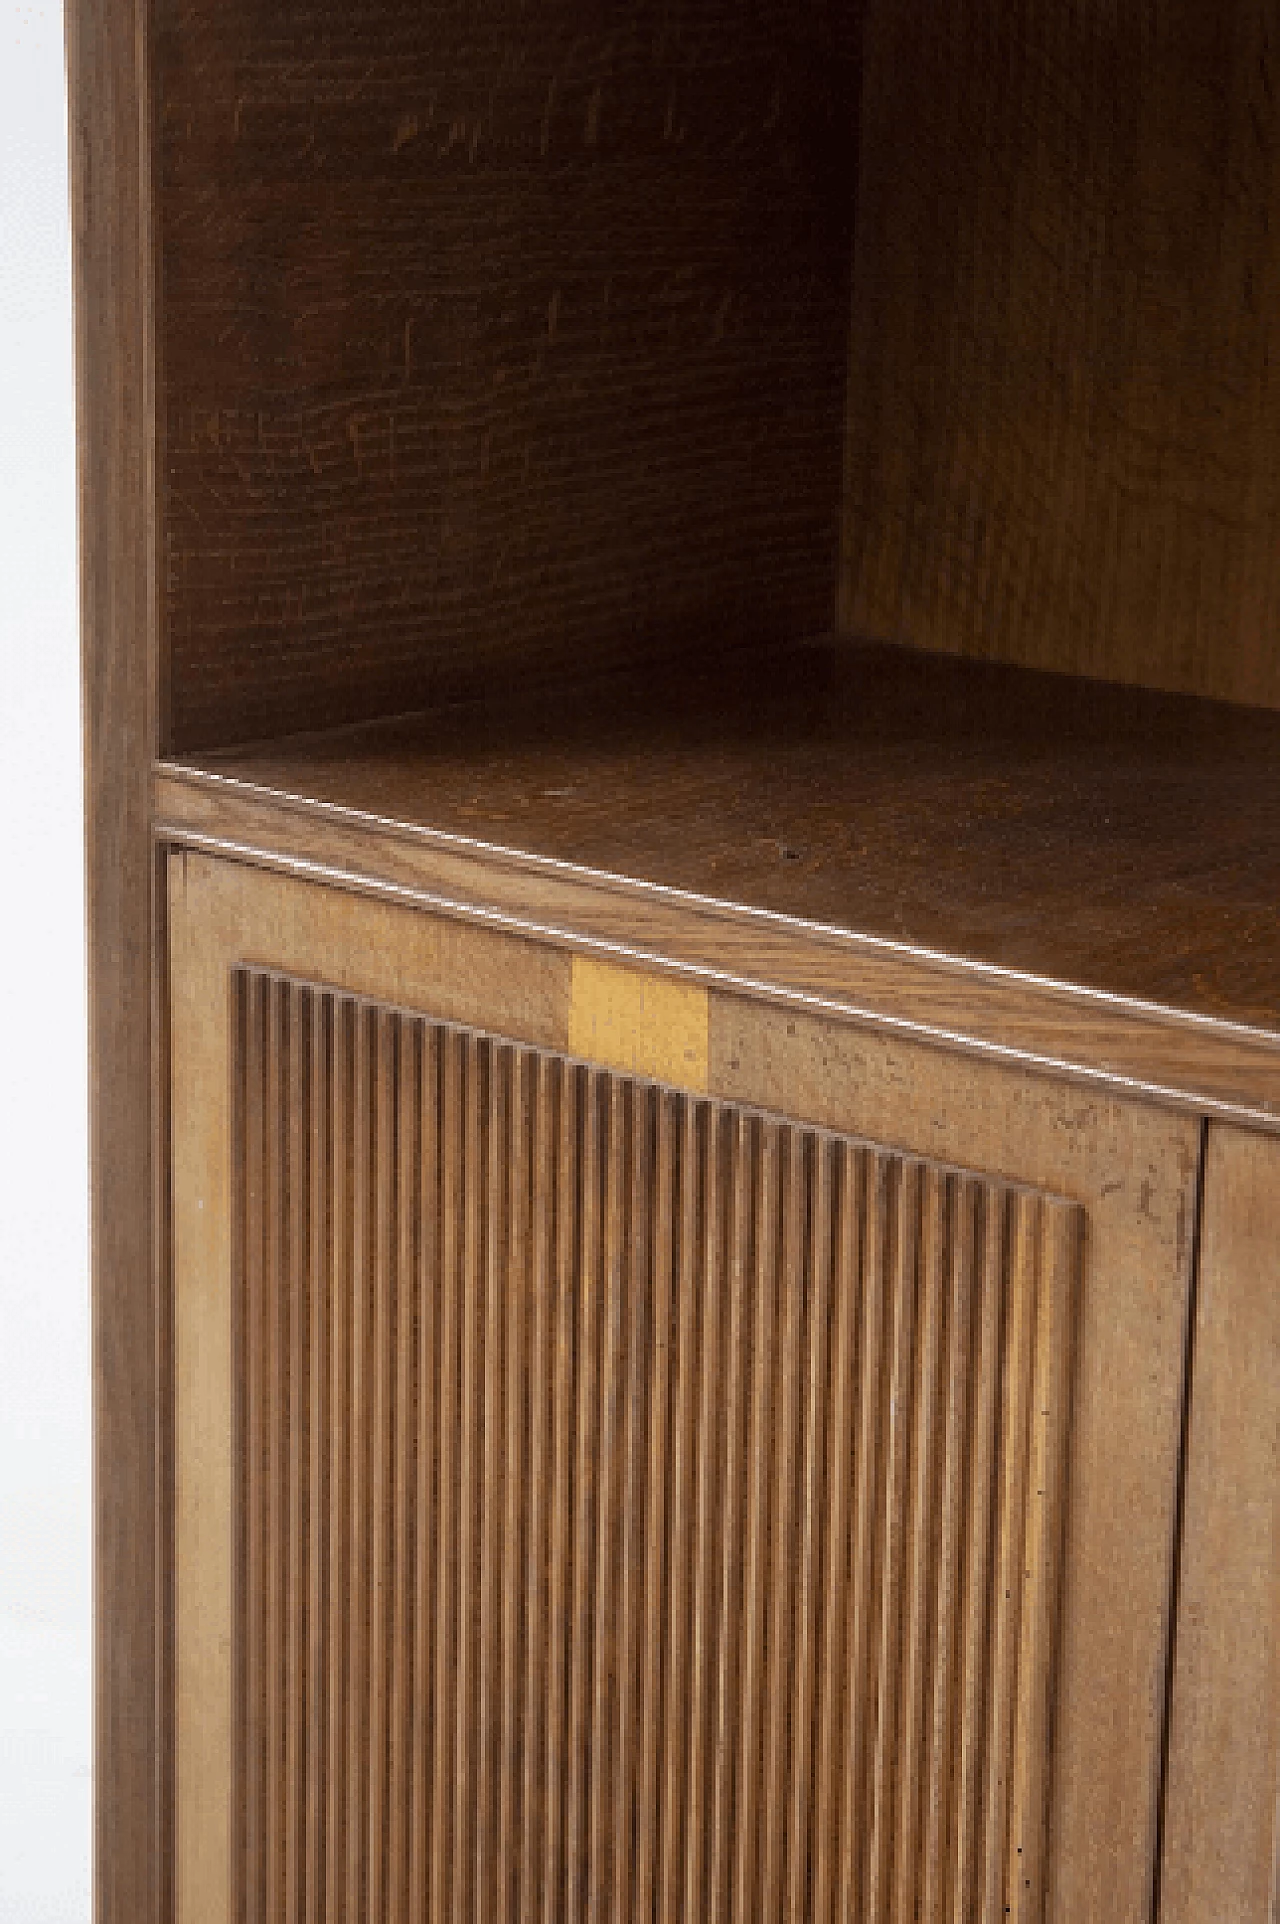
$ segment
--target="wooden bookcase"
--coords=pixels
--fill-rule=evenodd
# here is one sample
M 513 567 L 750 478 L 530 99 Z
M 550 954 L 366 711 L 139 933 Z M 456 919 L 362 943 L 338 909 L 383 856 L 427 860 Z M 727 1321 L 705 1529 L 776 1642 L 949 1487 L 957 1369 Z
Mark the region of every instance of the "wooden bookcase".
M 1068 8 L 994 0 L 554 0 L 554 5 L 72 0 L 68 13 L 76 267 L 90 893 L 97 1518 L 97 1913 L 100 1924 L 353 1924 L 463 1919 L 1030 1920 L 1266 1924 L 1275 1907 L 1280 1728 L 1280 534 L 1278 44 L 1257 0 Z

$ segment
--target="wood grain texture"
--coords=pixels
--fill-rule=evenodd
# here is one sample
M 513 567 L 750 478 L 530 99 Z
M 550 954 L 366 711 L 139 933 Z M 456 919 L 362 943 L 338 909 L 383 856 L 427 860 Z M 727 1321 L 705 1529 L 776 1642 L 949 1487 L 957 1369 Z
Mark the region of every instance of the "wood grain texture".
M 295 1116 L 269 1128 L 265 1098 L 254 1083 L 233 1104 L 229 1044 L 232 1003 L 231 958 L 307 967 L 323 954 L 322 972 L 339 990 L 347 980 L 392 1002 L 429 1003 L 457 1020 L 478 1019 L 487 1010 L 534 1042 L 561 1045 L 568 1023 L 568 962 L 518 941 L 382 906 L 353 926 L 342 894 L 287 885 L 275 891 L 267 915 L 246 917 L 241 877 L 226 865 L 180 856 L 167 861 L 172 1001 L 175 1502 L 173 1521 L 175 1671 L 170 1722 L 180 1794 L 172 1839 L 177 1924 L 226 1924 L 233 1915 L 232 1871 L 239 1852 L 261 1901 L 285 1903 L 304 1855 L 307 1877 L 344 1889 L 346 1826 L 367 1821 L 345 1803 L 346 1758 L 362 1740 L 343 1699 L 312 1693 L 305 1722 L 275 1716 L 256 1726 L 250 1755 L 307 1756 L 315 1794 L 288 1834 L 249 1838 L 230 1793 L 229 1764 L 237 1738 L 235 1663 L 242 1658 L 278 1667 L 321 1634 L 321 1624 L 279 1610 L 272 1626 L 254 1617 L 236 1649 L 231 1633 L 238 1582 L 251 1579 L 278 1597 L 315 1546 L 297 1536 L 298 1517 L 279 1503 L 238 1522 L 229 1442 L 237 1403 L 236 1346 L 244 1340 L 239 1311 L 233 1323 L 229 1280 L 235 1262 L 247 1263 L 246 1306 L 260 1326 L 277 1382 L 296 1369 L 302 1326 L 264 1307 L 259 1276 L 244 1252 L 287 1263 L 305 1300 L 310 1249 L 367 1250 L 379 1233 L 379 1196 L 339 1183 L 334 1196 L 281 1188 L 285 1162 L 306 1159 Z M 356 1514 L 346 1452 L 351 1448 L 347 1400 L 332 1384 L 325 1394 L 334 1413 L 322 1463 L 307 1457 L 308 1472 L 345 1492 L 348 1555 L 367 1556 L 366 1519 Z M 313 1044 L 303 1053 L 286 1008 L 277 1002 L 246 1030 L 279 1105 L 281 1077 L 311 1074 Z M 325 1643 L 367 1664 L 360 1616 L 343 1592 L 329 1591 Z M 255 1141 L 263 1177 L 237 1224 L 230 1203 L 236 1145 Z M 348 1109 L 338 1106 L 323 1144 L 330 1168 L 356 1167 L 357 1143 Z M 339 1024 L 326 1059 L 356 1102 L 368 1103 L 369 1085 L 356 1083 L 353 1039 Z M 266 1419 L 262 1399 L 251 1392 L 246 1407 L 259 1424 Z
M 380 900 L 409 904 L 570 946 L 586 946 L 624 964 L 730 985 L 743 992 L 813 1008 L 970 1054 L 1023 1063 L 1177 1107 L 1274 1127 L 1280 1116 L 1280 1052 L 1273 1034 L 1027 977 L 1001 975 L 965 961 L 841 932 L 796 926 L 606 875 L 578 872 L 445 836 L 400 833 L 267 796 L 164 774 L 157 781 L 157 828 L 168 843 Z
M 1216 1124 L 1209 1131 L 1186 1476 L 1185 1514 L 1172 1719 L 1161 1918 L 1172 1924 L 1195 1924 L 1210 1916 L 1227 1924 L 1270 1924 L 1280 1905 L 1280 1306 L 1280 1156 L 1273 1142 Z
M 178 850 L 167 858 L 169 913 L 185 927 L 198 928 L 204 945 L 237 962 L 266 963 L 287 973 L 322 977 L 326 984 L 400 1006 L 432 1007 L 448 1020 L 476 1025 L 488 1019 L 496 1028 L 542 1046 L 563 1048 L 567 1034 L 571 971 L 569 956 L 517 936 L 415 911 L 403 905 L 356 903 L 342 891 L 315 887 L 287 878 L 272 878 L 269 904 L 256 891 L 260 879 L 249 868 Z M 175 1009 L 180 985 L 174 984 Z
M 1061 1083 L 1038 1073 L 921 1046 L 916 1041 L 722 992 L 712 992 L 709 1088 L 722 1099 L 799 1114 L 824 1127 L 854 1126 L 876 1140 L 903 1143 L 930 1159 L 1013 1173 L 1030 1185 L 1070 1196 L 1088 1212 L 1077 1357 L 1059 1687 L 1051 1729 L 1055 1766 L 1048 1915 L 1064 1924 L 1091 1917 L 1150 1924 L 1165 1720 L 1179 1458 L 1201 1130 L 1197 1121 Z
M 641 0 L 623 11 L 567 0 L 531 12 L 509 0 L 472 5 L 316 0 L 286 9 L 170 0 L 158 7 L 168 518 L 164 584 L 172 635 L 175 741 L 214 743 L 403 709 L 511 671 L 578 673 L 586 663 L 787 636 L 830 624 L 835 588 L 857 124 L 857 5 L 771 0 L 746 12 L 725 0 Z
M 1052 1734 L 1047 1915 L 1061 1923 L 1102 1913 L 1129 1924 L 1149 1919 L 1167 1658 L 1175 1488 L 1200 1130 L 1194 1120 L 1099 1096 L 1020 1068 L 963 1058 L 841 1020 L 764 1007 L 712 988 L 708 1095 L 715 1100 L 799 1117 L 804 1126 L 907 1145 L 910 1159 L 996 1171 L 1000 1181 L 1067 1197 L 1088 1213 L 1081 1258 L 1059 1654 Z M 654 1282 L 653 1313 L 677 1333 L 653 1358 L 652 1390 L 668 1398 L 669 1422 L 618 1403 L 611 1564 L 628 1571 L 613 1622 L 635 1652 L 639 1688 L 670 1676 L 669 1705 L 659 1723 L 617 1704 L 619 1753 L 636 1734 L 620 1796 L 642 1797 L 670 1832 L 701 1783 L 712 1815 L 693 1872 L 709 1889 L 782 1890 L 792 1911 L 804 1897 L 787 1840 L 848 1781 L 829 1727 L 823 1754 L 821 1699 L 811 1711 L 803 1686 L 793 1714 L 818 1716 L 819 1760 L 812 1780 L 789 1780 L 785 1808 L 759 1806 L 760 1855 L 742 1865 L 736 1778 L 717 1763 L 723 1708 L 751 1675 L 751 1727 L 761 1732 L 762 1755 L 783 1755 L 785 1723 L 771 1685 L 769 1614 L 783 1572 L 796 1601 L 795 1663 L 827 1635 L 801 1602 L 817 1585 L 820 1594 L 822 1533 L 806 1534 L 806 1487 L 823 1515 L 807 1385 L 846 1354 L 855 1334 L 836 1319 L 813 1352 L 766 1290 L 753 1294 L 750 1266 L 721 1293 L 705 1343 L 697 1319 L 701 1301 L 693 1257 L 709 1220 L 687 1157 L 680 1170 L 654 1150 L 655 1206 L 681 1222 L 680 1249 L 689 1256 Z M 534 942 L 193 853 L 170 857 L 175 972 L 181 943 L 204 958 L 192 971 L 185 1044 L 203 1078 L 231 1090 L 232 975 L 242 965 L 290 975 L 469 1026 L 487 1021 L 515 1042 L 562 1052 L 569 1032 L 569 960 Z M 498 1789 L 478 1795 L 471 1837 L 519 1838 L 519 1887 L 554 1905 L 574 1862 L 567 1840 L 545 1857 L 544 1840 L 613 1835 L 619 1820 L 583 1769 L 544 1782 L 526 1751 L 520 1772 L 494 1762 L 519 1742 L 520 1719 L 546 1700 L 546 1743 L 562 1758 L 594 1730 L 598 1712 L 594 1674 L 552 1638 L 545 1666 L 525 1664 L 517 1697 L 494 1720 L 484 1713 L 460 1764 Z M 545 1546 L 547 1580 L 528 1607 L 545 1640 L 548 1623 L 577 1626 L 589 1650 L 596 1578 L 574 1579 L 571 1546 L 580 1539 L 583 1476 L 594 1477 L 598 1458 L 583 1433 L 572 1352 L 554 1333 L 573 1299 L 540 1283 L 528 1340 L 552 1359 L 529 1378 L 527 1478 L 520 1480 L 532 1540 Z M 455 1899 L 457 1693 L 464 1674 L 453 1656 L 461 1606 L 450 1588 L 413 1640 L 415 1674 L 431 1673 L 432 1706 L 420 1706 L 402 1743 L 413 1745 L 408 1878 L 416 1915 L 431 1905 L 445 1915 L 496 1857 L 468 1854 L 463 1891 Z M 653 1554 L 664 1515 L 650 1480 L 643 1504 L 625 1497 L 657 1449 L 666 1465 L 663 1502 L 696 1519 L 727 1502 L 738 1523 L 707 1554 L 684 1557 L 686 1594 L 719 1622 L 744 1570 L 758 1571 L 753 1594 L 763 1600 L 716 1661 L 691 1635 L 694 1614 L 657 1628 L 649 1599 L 663 1590 L 662 1560 Z M 458 1360 L 440 1379 L 446 1434 L 457 1436 L 468 1396 L 488 1396 L 494 1378 L 487 1254 L 477 1299 L 420 1333 L 420 1368 L 439 1373 L 442 1353 Z M 504 1573 L 500 1608 L 488 1608 L 479 1589 L 466 1688 L 478 1705 L 492 1694 L 519 1622 Z M 510 1402 L 477 1442 L 467 1485 L 468 1545 L 507 1572 L 512 1534 L 474 1506 L 491 1453 L 507 1449 Z M 708 1410 L 743 1438 L 794 1419 L 796 1462 L 783 1498 L 746 1448 L 722 1467 Z M 655 1856 L 641 1832 L 634 1861 L 636 1904 L 678 1916 L 689 1884 L 684 1846 L 675 1858 Z M 325 1746 L 327 1863 L 345 1862 L 344 1804 L 351 1733 L 330 1702 Z M 359 1214 L 339 1183 L 333 1217 L 335 1247 L 402 1249 L 387 1222 L 385 1176 L 371 1181 L 372 1202 Z M 562 1280 L 576 1260 L 570 1219 L 520 1205 L 540 1261 Z M 451 1206 L 439 1213 L 440 1261 L 448 1275 L 484 1237 L 485 1188 L 473 1214 Z M 489 1124 L 487 1103 L 450 1093 L 452 1111 L 470 1117 L 446 1168 L 447 1194 L 461 1199 L 462 1151 L 480 1154 Z M 464 1526 L 461 1456 L 427 1501 L 428 1526 L 454 1542 Z M 907 1818 L 897 1792 L 882 1800 L 881 1827 L 909 1821 L 935 1851 L 945 1810 L 938 1802 Z M 744 1326 L 762 1355 L 761 1304 L 776 1321 L 767 1401 L 745 1363 Z M 343 1067 L 354 1103 L 372 1131 L 402 1113 Z M 607 1317 L 595 1324 L 590 1411 L 603 1420 L 601 1374 L 614 1342 Z M 903 1619 L 900 1676 L 918 1678 L 926 1619 Z M 360 1637 L 348 1591 L 333 1594 L 326 1638 Z M 369 1413 L 395 1388 L 369 1352 L 363 1391 Z M 233 1239 L 209 1246 L 224 1304 L 231 1302 Z M 554 1152 L 565 1181 L 588 1149 L 581 1130 Z M 786 1513 L 794 1557 L 780 1566 L 767 1520 Z M 331 1166 L 360 1166 L 335 1110 Z M 786 1249 L 786 1186 L 769 1191 L 782 1199 L 765 1242 Z M 345 1556 L 369 1555 L 344 1497 Z M 922 1321 L 920 1356 L 948 1352 L 942 1330 Z M 592 1163 L 609 1189 L 608 1134 L 597 1129 Z M 932 1539 L 907 1533 L 903 1554 L 911 1571 Z M 185 1234 L 205 1234 L 205 1211 L 177 1223 L 179 1255 Z M 352 1447 L 345 1417 L 330 1429 L 344 1464 Z M 828 1420 L 850 1434 L 851 1389 Z M 710 1725 L 688 1722 L 689 1703 L 711 1701 Z M 431 1592 L 434 1561 L 418 1559 L 418 1593 Z M 379 1313 L 373 1291 L 360 1327 L 371 1342 Z M 925 1732 L 910 1738 L 917 1759 L 942 1739 Z M 947 1458 L 940 1409 L 929 1433 Z M 625 1341 L 617 1353 L 621 1382 L 631 1385 Z M 697 1367 L 673 1373 L 676 1345 Z M 644 1237 L 631 1238 L 631 1259 L 644 1265 Z M 339 1028 L 333 1061 L 351 1059 Z M 175 1086 L 183 1075 L 183 1048 L 175 1048 Z M 399 1418 L 388 1419 L 399 1461 Z
M 231 987 L 219 946 L 185 914 L 171 861 L 166 879 L 169 886 L 173 1300 L 172 1389 L 174 1453 L 172 1535 L 174 1658 L 171 1698 L 163 1705 L 163 1725 L 173 1749 L 176 1789 L 172 1836 L 173 1884 L 168 1914 L 179 1924 L 228 1924 L 233 1917 L 232 1864 L 238 1832 L 223 1761 L 231 1754 L 236 1712 L 231 1631 L 238 1567 L 233 1463 L 227 1444 L 235 1411 L 234 1328 L 227 1280 L 233 1260 L 233 1153 L 236 1128 L 262 1130 L 262 1116 L 233 1113 L 225 1047 Z M 269 1199 L 257 1196 L 255 1210 L 265 1217 Z
M 554 1917 L 633 1916 L 648 1852 L 678 1893 L 675 1916 L 913 1918 L 929 1887 L 939 1916 L 1044 1916 L 1048 1747 L 1080 1212 L 1071 1205 L 249 970 L 236 986 L 237 1498 L 243 1549 L 237 1596 L 241 1917 L 255 1921 L 408 1915 L 409 1834 L 391 1850 L 391 1814 L 447 1791 L 453 1808 L 428 1873 L 451 1893 L 441 1915 L 531 1916 L 548 1891 Z M 348 1718 L 340 1889 L 312 1874 L 304 1844 L 321 1762 L 303 1743 L 317 1686 Z M 542 1502 L 571 1517 L 563 1569 L 530 1529 L 533 1380 L 552 1380 L 538 1417 L 575 1438 Z M 421 1643 L 442 1649 L 453 1676 L 444 1783 L 413 1783 L 410 1739 L 437 1682 L 408 1661 Z M 683 1686 L 684 1718 L 665 1737 L 686 1786 L 685 1808 L 634 1796 L 638 1733 Z M 687 1509 L 668 1501 L 666 1447 L 681 1381 L 699 1380 L 685 1440 L 698 1469 Z M 569 1723 L 550 1735 L 552 1651 L 567 1636 Z M 313 1478 L 308 1441 L 320 1425 L 339 1447 L 338 1474 Z M 335 1244 L 309 1235 L 328 1208 L 365 1230 Z M 352 1635 L 332 1644 L 325 1635 L 333 1594 L 350 1599 Z M 430 1514 L 430 1586 L 417 1591 L 418 1534 Z M 547 1585 L 572 1597 L 567 1623 L 536 1608 Z M 532 1857 L 519 1853 L 525 1786 L 534 1793 Z M 544 1811 L 552 1784 L 568 1789 L 558 1831 Z M 563 1384 L 552 1373 L 551 1331 L 571 1360 Z M 325 1147 L 341 1130 L 350 1152 L 334 1164 Z M 689 1183 L 688 1208 L 658 1208 Z M 645 1665 L 655 1634 L 669 1661 Z M 962 1591 L 963 1627 L 946 1613 Z
M 1226 704 L 1133 691 L 991 664 L 940 660 L 908 649 L 815 642 L 725 664 L 682 663 L 667 672 L 584 679 L 541 700 L 518 688 L 448 711 L 197 758 L 199 767 L 271 788 L 524 851 L 1109 992 L 1280 1029 L 1280 941 L 1272 908 L 1280 892 L 1280 718 Z
M 985 0 L 877 0 L 867 15 L 840 620 L 850 630 L 947 650 L 1280 706 L 1280 652 L 1274 642 L 1280 596 L 1280 405 L 1270 368 L 1276 351 L 1280 153 L 1275 17 L 1266 0 L 1148 0 L 1139 5 L 1008 6 Z
M 170 1793 L 162 1701 L 167 1686 L 165 1333 L 162 1276 L 165 1185 L 152 1185 L 162 1148 L 163 1104 L 153 1105 L 153 1072 L 164 1064 L 151 944 L 163 931 L 163 911 L 152 914 L 156 858 L 150 836 L 150 764 L 163 736 L 164 676 L 155 623 L 155 506 L 148 6 L 72 0 L 66 9 L 74 292 L 87 908 L 94 1456 L 94 1899 L 96 1924 L 158 1924 L 168 1913 Z
M 159 772 L 156 811 L 166 834 L 204 836 L 348 877 L 816 996 L 936 1033 L 1030 1055 L 1260 1118 L 1280 1114 L 1280 961 L 1274 903 L 1280 892 L 1280 721 L 1264 713 L 883 648 L 813 645 L 752 666 L 600 680 L 544 702 L 491 702 L 391 724 L 291 740 Z

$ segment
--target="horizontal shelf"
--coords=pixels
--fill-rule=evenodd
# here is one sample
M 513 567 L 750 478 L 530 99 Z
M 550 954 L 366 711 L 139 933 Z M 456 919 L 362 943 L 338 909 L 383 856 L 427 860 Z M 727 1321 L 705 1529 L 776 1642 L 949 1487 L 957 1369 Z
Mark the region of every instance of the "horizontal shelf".
M 1280 1111 L 1280 715 L 871 644 L 810 643 L 767 658 L 727 657 L 692 671 L 671 668 L 221 752 L 160 768 L 156 819 L 176 839 L 206 839 L 439 899 L 751 983 L 772 984 L 912 1027 L 1262 1118 Z

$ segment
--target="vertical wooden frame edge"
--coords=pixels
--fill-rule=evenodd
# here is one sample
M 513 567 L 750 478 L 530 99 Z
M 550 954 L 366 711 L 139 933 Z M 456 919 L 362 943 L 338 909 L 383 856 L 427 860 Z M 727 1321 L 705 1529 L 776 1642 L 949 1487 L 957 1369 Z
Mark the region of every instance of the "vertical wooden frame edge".
M 164 1002 L 148 780 L 168 697 L 158 641 L 153 239 L 150 94 L 151 0 L 66 0 L 66 43 L 73 259 L 87 906 L 94 1472 L 94 1914 L 98 1924 L 160 1924 L 169 1914 L 161 1693 L 165 1684 L 163 1368 L 166 1354 L 161 1289 L 165 1204 L 152 1179 L 162 1162 L 164 1052 L 157 1026 Z
M 1156 1799 L 1150 1909 L 1152 1924 L 1160 1924 L 1164 1914 L 1163 1883 L 1166 1854 L 1166 1828 L 1171 1799 L 1169 1787 L 1180 1624 L 1182 1615 L 1182 1583 L 1197 1345 L 1198 1305 L 1203 1263 L 1203 1242 L 1211 1123 L 1201 1118 L 1193 1222 L 1190 1236 L 1183 1346 L 1183 1380 L 1179 1425 L 1179 1439 L 1169 1559 L 1169 1594 Z
M 199 888 L 178 853 L 170 863 L 168 908 L 174 990 L 170 1006 L 172 1079 L 170 1147 L 172 1202 L 172 1505 L 162 1520 L 170 1550 L 164 1574 L 170 1589 L 172 1672 L 161 1701 L 174 1797 L 172 1829 L 163 1854 L 172 1915 L 188 1924 L 229 1924 L 234 1912 L 232 1883 L 236 1529 L 234 1520 L 235 1330 L 233 1295 L 236 1140 L 235 946 L 225 941 L 215 893 Z
M 1184 1529 L 1180 1547 L 1178 1637 L 1171 1668 L 1166 1805 L 1158 1924 L 1196 1924 L 1211 1915 L 1243 1924 L 1261 1924 L 1277 1915 L 1280 1881 L 1277 1850 L 1280 1772 L 1280 1389 L 1280 1146 L 1270 1137 L 1213 1121 L 1207 1128 L 1200 1273 L 1194 1327 L 1194 1376 L 1186 1428 Z

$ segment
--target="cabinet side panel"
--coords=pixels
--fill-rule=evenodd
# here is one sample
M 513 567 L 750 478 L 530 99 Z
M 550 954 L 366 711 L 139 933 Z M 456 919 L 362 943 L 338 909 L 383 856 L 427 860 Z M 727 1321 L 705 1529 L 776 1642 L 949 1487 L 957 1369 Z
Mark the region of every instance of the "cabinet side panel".
M 1161 1924 L 1271 1924 L 1277 1913 L 1277 1815 L 1280 1796 L 1280 1143 L 1222 1126 L 1212 1126 L 1209 1136 L 1187 1461 L 1183 1555 L 1175 1663 Z
M 87 914 L 94 1443 L 94 1899 L 97 1924 L 157 1924 L 164 1911 L 167 1852 L 161 1711 L 163 1664 L 163 1460 L 153 1208 L 153 857 L 150 842 L 150 768 L 158 731 L 159 667 L 153 620 L 152 314 L 148 98 L 149 8 L 144 0 L 67 0 L 66 17 L 74 285 Z
M 842 591 L 844 628 L 942 650 L 1279 706 L 1280 390 L 1272 377 L 1280 309 L 1280 49 L 1268 0 L 1156 0 L 1140 5 L 877 0 L 867 16 L 864 144 L 860 166 Z
M 834 614 L 857 126 L 857 7 L 842 0 L 646 0 L 605 10 L 587 0 L 423 6 L 412 0 L 263 7 L 257 0 L 162 0 L 159 10 L 169 513 L 166 567 L 177 745 L 188 747 L 367 717 L 490 685 L 514 665 L 532 675 L 828 630 Z

